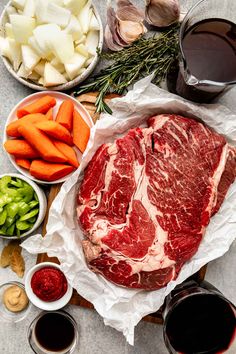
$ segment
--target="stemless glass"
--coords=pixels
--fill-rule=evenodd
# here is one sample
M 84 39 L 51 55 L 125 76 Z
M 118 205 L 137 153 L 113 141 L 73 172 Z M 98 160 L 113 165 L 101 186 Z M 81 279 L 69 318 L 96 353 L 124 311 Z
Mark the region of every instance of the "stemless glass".
M 216 75 L 217 79 L 212 80 L 207 77 L 208 71 L 206 71 L 205 77 L 197 77 L 190 69 L 184 46 L 184 39 L 187 33 L 189 33 L 191 29 L 195 25 L 211 19 L 217 20 L 218 19 L 222 25 L 222 20 L 230 22 L 229 26 L 232 24 L 230 31 L 230 35 L 226 34 L 212 35 L 212 30 L 206 31 L 213 47 L 218 44 L 212 44 L 218 37 L 223 39 L 221 43 L 224 43 L 233 49 L 231 55 L 235 54 L 236 58 L 236 24 L 236 0 L 201 0 L 191 8 L 185 17 L 181 25 L 179 37 L 180 53 L 179 63 L 176 66 L 176 71 L 167 77 L 169 90 L 185 98 L 198 102 L 208 102 L 214 98 L 225 89 L 231 87 L 236 83 L 236 65 L 234 66 L 230 59 L 225 56 L 225 61 L 229 60 L 229 65 L 235 68 L 234 73 L 224 81 L 225 79 L 218 79 L 218 75 Z M 194 63 L 200 66 L 203 62 L 208 63 L 206 56 L 202 51 L 202 57 L 199 49 L 194 47 L 191 51 L 195 51 L 197 60 L 200 60 Z M 224 72 L 223 63 L 219 67 L 220 76 L 224 77 Z M 209 46 L 205 42 L 204 47 L 205 51 L 209 50 Z M 214 58 L 214 53 L 209 51 L 210 55 Z M 209 71 L 214 68 L 210 65 L 209 65 Z M 202 48 L 204 44 L 200 44 L 200 47 Z M 197 34 L 203 35 L 203 32 Z M 219 30 L 221 32 L 221 26 Z
M 69 354 L 73 353 L 76 348 L 78 344 L 78 328 L 76 323 L 72 316 L 63 310 L 62 310 L 48 312 L 46 311 L 41 312 L 32 322 L 28 330 L 28 341 L 31 348 L 36 354 L 56 354 L 54 353 L 63 354 Z M 49 325 L 50 328 L 45 329 L 45 336 L 42 344 L 42 327 L 40 331 L 37 327 L 44 318 L 44 316 L 52 316 L 56 314 L 58 316 L 62 316 L 64 321 L 64 325 L 60 329 L 57 335 L 55 333 L 56 329 Z M 58 343 L 66 334 L 66 330 L 65 325 L 66 321 L 70 328 L 74 332 L 71 335 L 71 339 L 64 348 L 59 348 Z M 58 322 L 55 327 L 58 329 Z M 45 343 L 49 341 L 49 346 Z M 64 344 L 66 341 L 64 338 Z
M 167 296 L 163 316 L 164 321 L 163 332 L 164 340 L 167 348 L 170 354 L 221 354 L 226 353 L 236 354 L 236 308 L 230 301 L 225 298 L 221 292 L 209 283 L 205 281 L 198 283 L 195 281 L 188 281 L 178 286 Z

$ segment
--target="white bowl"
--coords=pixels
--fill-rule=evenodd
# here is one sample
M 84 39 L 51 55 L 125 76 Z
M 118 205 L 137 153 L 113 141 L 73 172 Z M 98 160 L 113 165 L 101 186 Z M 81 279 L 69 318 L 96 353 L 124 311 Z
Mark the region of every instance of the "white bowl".
M 47 200 L 44 192 L 36 183 L 32 181 L 28 178 L 20 174 L 14 173 L 6 173 L 1 175 L 0 174 L 0 178 L 1 178 L 5 176 L 16 177 L 28 183 L 34 190 L 38 198 L 39 202 L 39 211 L 37 219 L 34 224 L 34 225 L 31 229 L 24 233 L 23 233 L 19 236 L 8 236 L 0 235 L 0 238 L 11 239 L 22 239 L 22 238 L 27 236 L 35 231 L 40 225 L 43 221 L 46 213 L 47 207 Z
M 18 103 L 12 110 L 7 118 L 4 130 L 3 145 L 7 140 L 12 138 L 7 136 L 6 129 L 7 125 L 12 122 L 18 119 L 16 114 L 18 109 L 19 109 L 26 105 L 30 104 L 34 101 L 45 95 L 49 95 L 55 98 L 57 102 L 53 109 L 53 114 L 55 118 L 57 112 L 62 101 L 67 100 L 71 100 L 75 107 L 89 127 L 92 127 L 94 124 L 89 114 L 85 108 L 74 98 L 66 94 L 58 92 L 52 91 L 46 91 L 42 92 L 38 92 L 28 96 Z M 6 152 L 10 161 L 17 170 L 25 176 L 30 179 L 38 183 L 43 184 L 52 184 L 61 183 L 65 181 L 72 173 L 64 177 L 51 182 L 40 180 L 34 177 L 25 169 L 17 165 L 15 161 L 14 157 Z M 80 163 L 82 157 L 81 152 L 75 147 L 77 157 Z
M 31 280 L 34 273 L 40 269 L 47 267 L 52 267 L 61 270 L 61 268 L 58 264 L 50 262 L 46 262 L 38 264 L 37 264 L 28 271 L 25 278 L 25 290 L 27 295 L 29 299 L 34 305 L 43 310 L 52 311 L 54 311 L 60 309 L 66 305 L 70 300 L 72 295 L 73 289 L 67 280 L 68 285 L 66 293 L 59 299 L 55 301 L 49 302 L 44 301 L 40 299 L 36 296 L 32 290 L 31 285 Z
M 93 60 L 83 73 L 74 79 L 64 84 L 59 85 L 51 87 L 46 87 L 36 83 L 30 80 L 19 77 L 13 68 L 12 65 L 8 59 L 2 56 L 1 56 L 4 64 L 7 69 L 12 76 L 20 82 L 26 86 L 30 87 L 32 89 L 39 91 L 44 91 L 50 89 L 50 90 L 61 91 L 68 90 L 76 86 L 82 82 L 92 73 L 96 66 L 99 60 L 98 54 L 96 54 Z M 94 13 L 98 21 L 100 29 L 99 34 L 99 38 L 98 49 L 101 51 L 103 47 L 103 42 L 104 34 L 102 22 L 99 14 L 95 6 L 92 4 L 94 9 Z M 5 35 L 5 25 L 8 20 L 8 16 L 6 11 L 7 7 L 11 6 L 11 0 L 5 7 L 0 17 L 0 35 Z

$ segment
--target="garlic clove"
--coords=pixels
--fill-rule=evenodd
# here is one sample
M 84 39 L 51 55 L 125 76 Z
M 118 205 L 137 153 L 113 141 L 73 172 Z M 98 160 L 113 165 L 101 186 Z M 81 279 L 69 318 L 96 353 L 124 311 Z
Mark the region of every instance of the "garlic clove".
M 113 37 L 114 42 L 123 47 L 127 45 L 128 43 L 126 42 L 119 36 L 118 31 L 118 20 L 116 16 L 116 14 L 113 8 L 109 6 L 107 9 L 107 24 Z
M 119 33 L 121 38 L 126 42 L 130 44 L 136 40 L 147 31 L 145 27 L 142 23 L 130 21 L 125 21 L 119 20 Z
M 114 40 L 112 34 L 108 25 L 107 24 L 105 28 L 105 32 L 104 36 L 106 45 L 110 50 L 115 51 L 119 51 L 123 49 L 123 47 L 117 44 Z
M 145 10 L 146 17 L 146 21 L 150 24 L 159 27 L 166 27 L 178 21 L 179 20 L 180 12 L 180 8 L 179 1 L 177 0 L 146 0 L 146 12 Z
M 145 17 L 145 12 L 140 9 L 139 9 L 135 6 L 128 0 L 117 0 L 117 10 L 116 12 L 118 19 L 125 21 L 141 22 L 143 21 Z

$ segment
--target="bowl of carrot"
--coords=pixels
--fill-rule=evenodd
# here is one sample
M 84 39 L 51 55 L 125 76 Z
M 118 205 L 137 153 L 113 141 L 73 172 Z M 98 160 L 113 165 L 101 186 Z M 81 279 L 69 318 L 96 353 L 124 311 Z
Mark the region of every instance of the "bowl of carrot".
M 83 106 L 74 98 L 61 92 L 51 91 L 33 93 L 21 101 L 12 109 L 7 119 L 4 131 L 3 145 L 11 162 L 18 171 L 35 182 L 43 184 L 51 184 L 64 182 L 79 166 L 83 154 L 86 148 L 90 134 L 90 130 L 93 125 L 93 122 L 89 114 Z

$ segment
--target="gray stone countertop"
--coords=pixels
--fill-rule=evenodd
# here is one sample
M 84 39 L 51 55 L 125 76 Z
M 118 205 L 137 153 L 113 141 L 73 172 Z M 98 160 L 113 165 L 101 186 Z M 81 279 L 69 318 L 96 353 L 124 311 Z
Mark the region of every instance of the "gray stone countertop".
M 162 326 L 141 321 L 137 326 L 135 330 L 135 343 L 133 347 L 127 344 L 122 334 L 115 330 L 109 327 L 104 325 L 102 318 L 94 311 L 70 305 L 66 309 L 74 317 L 78 324 L 79 330 L 79 345 L 75 353 L 82 354 L 163 354 L 167 353 L 162 336 Z M 236 241 L 227 253 L 222 257 L 210 263 L 207 269 L 206 279 L 224 293 L 227 298 L 236 304 L 236 283 L 235 279 L 236 259 L 235 255 L 236 249 Z M 24 320 L 16 324 L 11 324 L 3 323 L 0 319 L 0 354 L 28 354 L 32 353 L 27 340 L 27 330 L 31 322 L 37 315 L 41 311 L 34 307 L 28 317 Z M 0 131 L 3 132 L 6 119 L 10 111 L 20 100 L 33 92 L 16 81 L 7 71 L 0 59 L 0 81 L 1 85 L 0 94 Z M 231 109 L 236 109 L 236 87 L 223 96 L 219 101 Z M 2 143 L 0 149 L 0 165 L 1 173 L 12 172 L 16 171 L 9 161 L 2 148 Z M 15 274 L 9 269 L 0 269 L 0 284 L 12 280 L 19 280 Z M 96 4 L 104 22 L 105 22 L 105 12 L 106 0 L 95 0 L 94 3 Z M 25 251 L 23 252 L 26 263 L 26 270 L 35 264 L 37 258 L 29 254 Z M 196 0 L 181 0 L 182 10 L 185 10 L 197 2 Z M 1 0 L 0 5 L 0 14 L 8 0 Z M 0 243 L 0 251 L 3 247 L 5 242 L 1 238 Z M 140 4 L 144 4 L 143 0 L 137 0 L 133 3 Z

